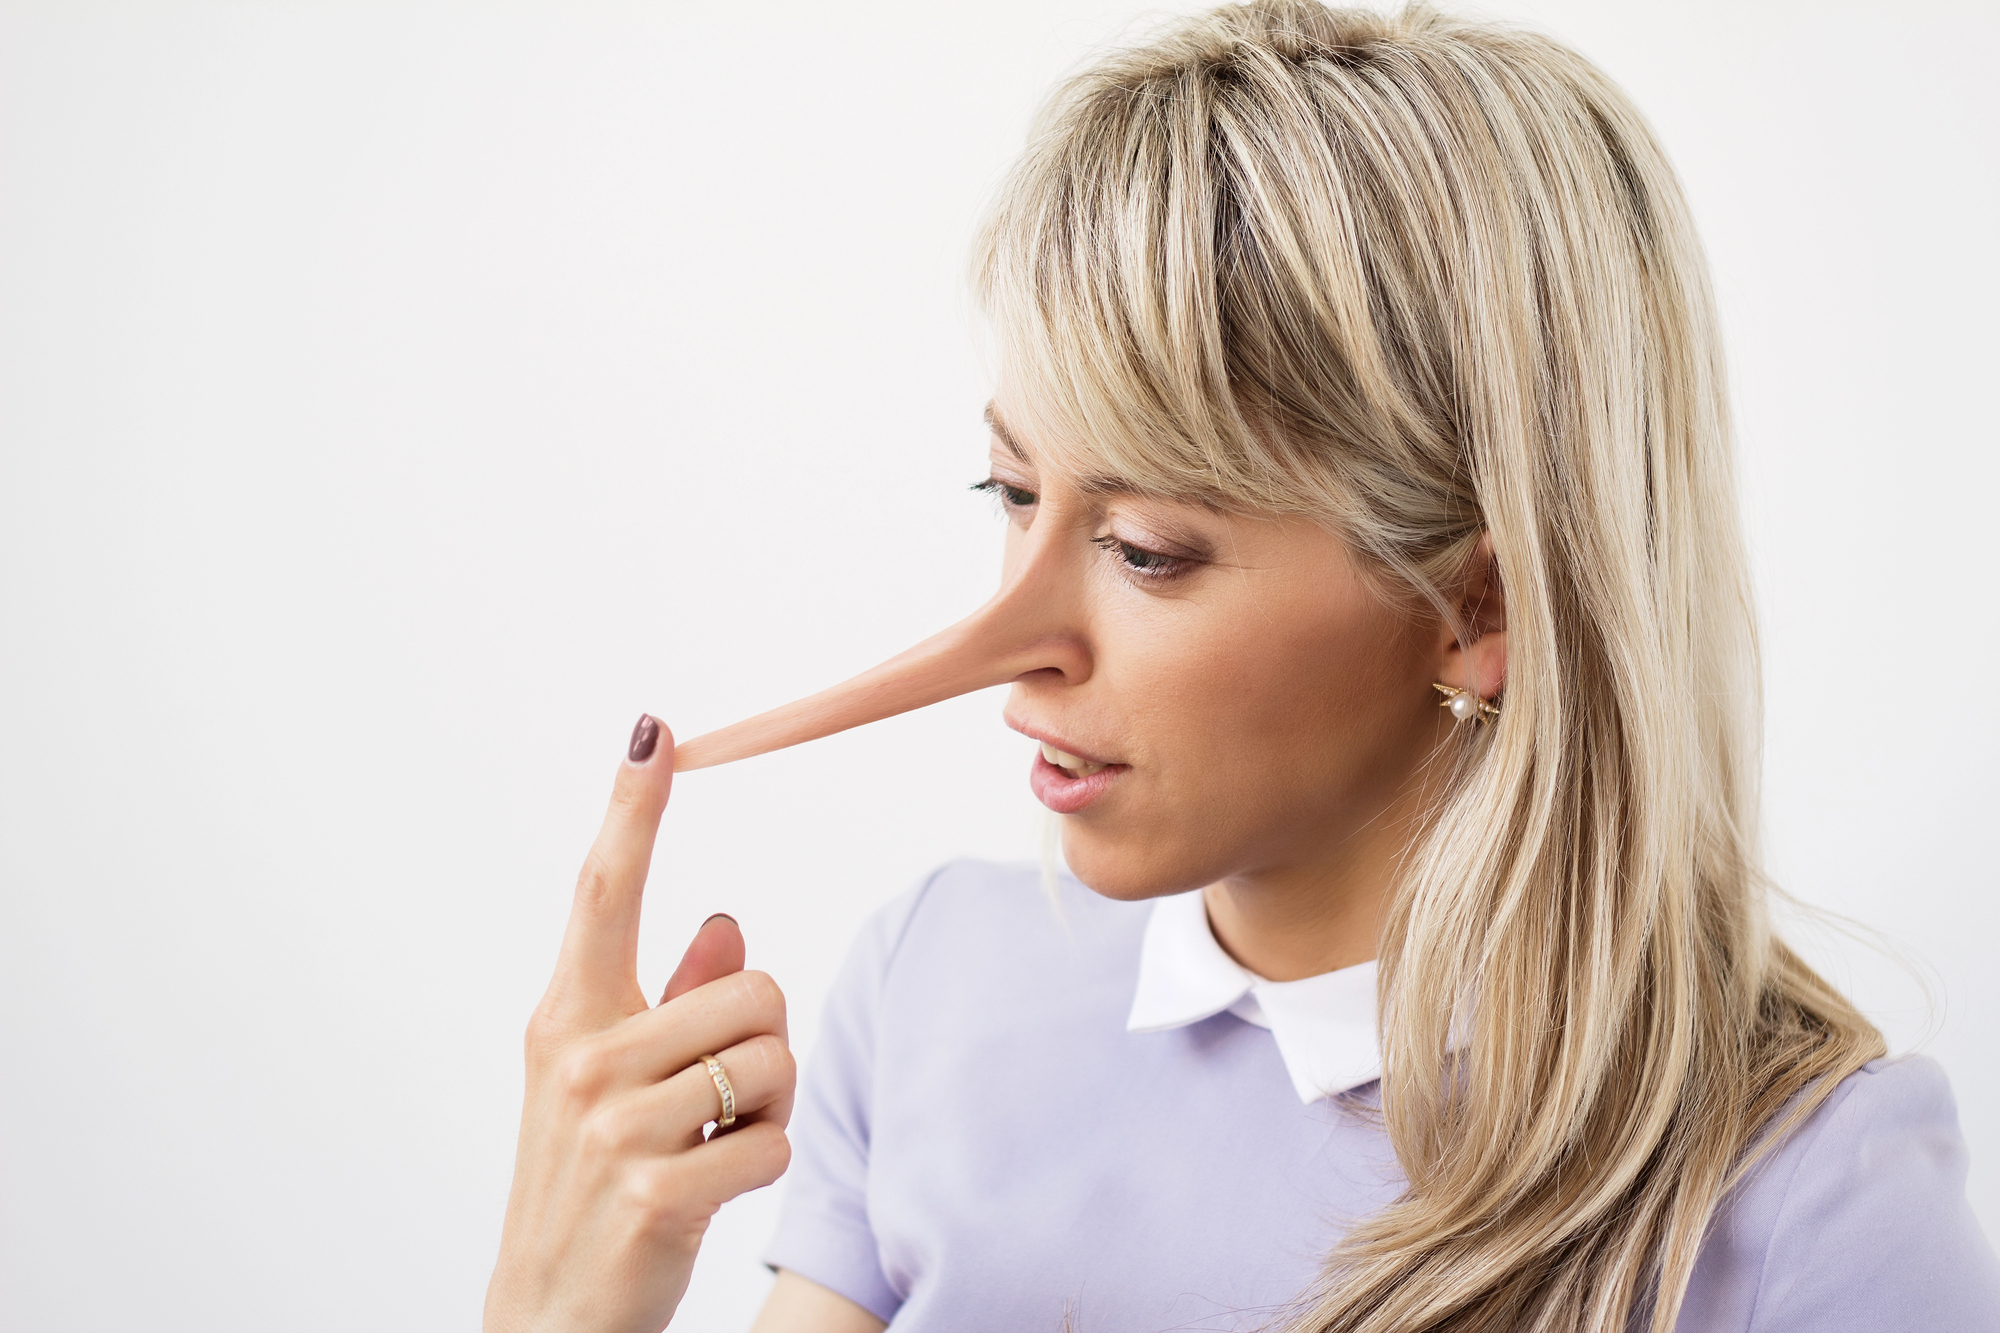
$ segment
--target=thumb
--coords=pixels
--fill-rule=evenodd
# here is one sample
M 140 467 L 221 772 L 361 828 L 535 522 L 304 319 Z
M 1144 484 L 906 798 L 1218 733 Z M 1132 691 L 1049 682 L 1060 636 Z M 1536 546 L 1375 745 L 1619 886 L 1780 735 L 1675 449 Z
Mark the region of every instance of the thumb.
M 717 913 L 708 918 L 698 930 L 668 983 L 661 1000 L 663 1004 L 716 979 L 743 970 L 745 959 L 745 943 L 737 921 L 725 913 Z

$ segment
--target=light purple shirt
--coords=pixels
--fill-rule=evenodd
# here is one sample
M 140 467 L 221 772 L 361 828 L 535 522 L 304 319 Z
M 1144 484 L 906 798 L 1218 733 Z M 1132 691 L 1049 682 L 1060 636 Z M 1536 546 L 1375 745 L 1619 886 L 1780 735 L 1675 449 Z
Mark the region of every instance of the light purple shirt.
M 1127 1031 L 1149 906 L 1105 900 L 1066 878 L 1053 905 L 1035 867 L 953 863 L 876 915 L 863 931 L 827 1004 L 819 1043 L 808 1062 L 791 1131 L 794 1147 L 778 1232 L 765 1258 L 850 1298 L 904 1333 L 1059 1333 L 1156 1333 L 1257 1328 L 1297 1294 L 1347 1227 L 1397 1196 L 1403 1179 L 1379 1126 L 1327 1099 L 1302 1104 L 1271 1032 L 1226 1011 L 1167 1031 Z M 1947 1081 L 1931 1060 L 1878 1060 L 1850 1078 L 1724 1202 L 1701 1254 L 1678 1329 L 1774 1333 L 2000 1333 L 2000 1267 L 1965 1199 L 1966 1154 Z

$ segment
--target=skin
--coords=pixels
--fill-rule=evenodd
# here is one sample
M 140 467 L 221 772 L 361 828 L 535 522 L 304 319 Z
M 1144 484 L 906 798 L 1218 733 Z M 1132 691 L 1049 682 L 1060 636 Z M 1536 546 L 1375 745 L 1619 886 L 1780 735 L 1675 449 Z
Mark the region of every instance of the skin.
M 607 815 L 580 876 L 556 971 L 526 1033 L 526 1092 L 514 1179 L 482 1325 L 490 1333 L 548 1330 L 656 1333 L 667 1324 L 685 1291 L 702 1235 L 722 1202 L 777 1179 L 790 1160 L 785 1133 L 795 1081 L 782 993 L 766 974 L 743 970 L 744 941 L 733 919 L 714 917 L 700 929 L 656 1007 L 638 984 L 636 965 L 641 897 L 672 775 L 672 738 L 662 727 L 658 748 L 642 763 L 621 763 Z M 717 1053 L 731 1079 L 739 1121 L 731 1132 L 703 1141 L 702 1125 L 719 1113 L 720 1096 L 699 1057 Z
M 1269 980 L 1294 980 L 1373 959 L 1396 864 L 1424 827 L 1427 767 L 1453 724 L 1431 682 L 1496 693 L 1505 671 L 1504 611 L 1486 539 L 1457 593 L 1475 641 L 1463 646 L 1441 620 L 1392 607 L 1374 591 L 1345 542 L 1305 518 L 1246 517 L 1123 491 L 1037 467 L 1033 450 L 996 415 L 991 478 L 1011 521 L 1006 560 L 1059 560 L 1069 572 L 1071 654 L 1017 680 L 1005 712 L 1009 726 L 1084 758 L 1131 766 L 1101 799 L 1063 820 L 1064 856 L 1081 881 L 1110 898 L 1137 900 L 1201 888 L 1217 940 L 1239 963 Z
M 1337 535 L 1305 519 L 1228 515 L 1049 469 L 996 410 L 990 481 L 1010 521 L 1005 558 L 1010 577 L 1033 565 L 1062 600 L 1039 664 L 1012 685 L 1007 725 L 1087 760 L 1128 766 L 1095 803 L 1062 818 L 1065 859 L 1092 890 L 1126 902 L 1201 889 L 1218 943 L 1243 966 L 1271 980 L 1294 980 L 1374 958 L 1399 859 L 1424 831 L 1432 766 L 1452 725 L 1432 681 L 1496 695 L 1506 671 L 1505 607 L 1487 539 L 1452 593 L 1470 636 L 1463 644 L 1441 619 L 1388 606 Z M 660 1006 L 648 1007 L 634 975 L 639 903 L 655 832 L 671 781 L 671 737 L 646 764 L 623 764 L 603 833 L 586 866 L 556 977 L 528 1032 L 528 1088 L 515 1185 L 487 1309 L 487 1330 L 661 1330 L 684 1291 L 703 1229 L 721 1203 L 782 1173 L 793 1077 L 779 992 L 766 976 L 741 971 L 742 939 L 726 917 L 703 926 Z M 782 1271 L 753 1333 L 878 1333 L 885 1325 L 858 1305 L 794 1273 Z M 748 1124 L 705 1144 L 698 1132 L 717 1100 L 698 1056 L 720 1050 Z

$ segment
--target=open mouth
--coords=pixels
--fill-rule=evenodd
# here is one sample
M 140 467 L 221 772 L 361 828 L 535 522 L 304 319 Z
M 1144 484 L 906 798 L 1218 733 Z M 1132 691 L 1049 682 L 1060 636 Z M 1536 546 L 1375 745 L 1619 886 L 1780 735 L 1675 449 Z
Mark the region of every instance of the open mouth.
M 1065 751 L 1048 742 L 1042 742 L 1030 771 L 1030 786 L 1038 800 L 1055 813 L 1065 815 L 1078 813 L 1102 798 L 1127 770 L 1127 764 L 1097 762 Z
M 1040 746 L 1043 758 L 1050 764 L 1062 770 L 1064 774 L 1072 779 L 1086 777 L 1112 765 L 1090 762 L 1061 750 L 1045 741 Z

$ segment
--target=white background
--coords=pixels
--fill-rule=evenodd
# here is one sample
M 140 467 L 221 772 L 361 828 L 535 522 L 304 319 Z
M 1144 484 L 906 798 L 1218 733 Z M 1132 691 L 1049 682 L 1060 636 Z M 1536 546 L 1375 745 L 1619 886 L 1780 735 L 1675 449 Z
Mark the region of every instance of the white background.
M 999 527 L 976 496 L 986 387 L 960 279 L 973 221 L 1051 80 L 1136 17 L 1130 0 L 1012 0 L 998 4 L 99 4 L 0 5 L 0 1327 L 12 1333 L 474 1328 L 511 1166 L 521 1025 L 547 974 L 573 878 L 634 716 L 650 708 L 687 736 L 843 677 L 958 617 L 991 588 Z M 1921 1044 L 1948 1066 L 1974 1153 L 1972 1192 L 1989 1231 L 2000 1232 L 1996 824 L 1995 429 L 1995 9 L 1990 4 L 1531 2 L 1505 9 L 1575 43 L 1632 90 L 1682 167 L 1711 250 L 1736 368 L 1748 515 L 1768 632 L 1768 843 L 1779 882 L 1884 934 L 1920 974 L 1825 930 L 1807 941 L 1905 1048 Z M 849 936 L 870 909 L 949 855 L 1034 857 L 1040 838 L 1024 753 L 988 694 L 679 784 L 648 903 L 646 982 L 658 986 L 695 922 L 726 908 L 789 991 L 801 1047 Z M 724 1211 L 676 1328 L 744 1325 L 768 1280 L 754 1259 L 773 1216 L 770 1190 Z

